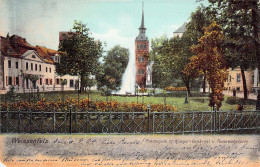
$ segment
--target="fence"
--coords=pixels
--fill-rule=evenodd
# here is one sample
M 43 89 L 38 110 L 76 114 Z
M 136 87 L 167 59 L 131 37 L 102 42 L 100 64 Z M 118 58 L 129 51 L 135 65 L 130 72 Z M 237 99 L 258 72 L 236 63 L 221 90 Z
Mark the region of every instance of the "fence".
M 71 108 L 67 111 L 61 112 L 48 112 L 18 111 L 0 111 L 0 133 L 81 133 L 103 133 L 128 134 L 126 133 L 134 134 L 138 133 L 145 134 L 178 134 L 201 133 L 259 133 L 260 129 L 260 113 L 256 111 L 242 111 L 238 112 L 224 111 L 211 111 L 177 112 L 153 112 L 149 111 L 143 112 L 102 112 L 98 111 L 94 112 L 81 111 L 76 111 Z

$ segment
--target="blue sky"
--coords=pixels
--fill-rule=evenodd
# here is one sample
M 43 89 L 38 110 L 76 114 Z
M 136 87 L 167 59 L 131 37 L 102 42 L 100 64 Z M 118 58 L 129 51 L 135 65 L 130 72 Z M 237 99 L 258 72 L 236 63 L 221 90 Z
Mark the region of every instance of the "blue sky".
M 93 37 L 107 43 L 106 51 L 107 50 L 118 44 L 124 47 L 129 48 L 131 53 L 134 53 L 134 42 L 135 38 L 138 34 L 138 29 L 141 23 L 142 7 L 142 1 L 144 1 L 144 11 L 146 32 L 149 39 L 166 34 L 168 38 L 172 37 L 173 32 L 185 22 L 189 20 L 190 14 L 201 4 L 196 2 L 196 0 L 0 0 L 0 35 L 5 36 L 9 31 L 10 35 L 15 34 L 19 35 L 27 39 L 28 42 L 34 45 L 41 45 L 53 49 L 58 49 L 58 37 L 59 31 L 69 31 L 72 27 L 74 20 L 83 21 L 81 22 L 86 23 L 92 33 Z

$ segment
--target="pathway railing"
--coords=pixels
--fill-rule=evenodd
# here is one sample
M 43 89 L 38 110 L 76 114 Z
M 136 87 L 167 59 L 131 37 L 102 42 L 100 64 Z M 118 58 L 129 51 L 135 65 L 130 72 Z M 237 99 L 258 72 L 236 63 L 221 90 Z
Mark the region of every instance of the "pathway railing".
M 148 110 L 144 112 L 117 112 L 109 111 L 105 112 L 97 111 L 77 111 L 70 108 L 67 112 L 67 110 L 61 112 L 25 111 L 0 111 L 0 133 L 66 133 L 64 134 L 73 133 L 86 133 L 90 134 L 94 133 L 119 134 L 179 134 L 202 133 L 260 133 L 260 111 L 199 111 L 187 112 L 152 112 Z

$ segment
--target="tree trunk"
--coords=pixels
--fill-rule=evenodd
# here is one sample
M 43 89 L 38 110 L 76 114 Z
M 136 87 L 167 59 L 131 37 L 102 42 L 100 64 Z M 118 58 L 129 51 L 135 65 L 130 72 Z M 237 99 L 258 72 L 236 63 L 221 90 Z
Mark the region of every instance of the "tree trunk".
M 206 91 L 206 71 L 204 70 L 203 83 L 203 92 L 205 95 Z
M 183 84 L 184 82 L 185 86 L 187 89 L 189 97 L 193 97 L 192 96 L 190 88 L 190 82 L 189 77 L 185 76 L 182 76 Z
M 82 93 L 84 90 L 83 91 L 84 87 L 84 76 L 82 73 L 80 76 L 80 82 L 77 82 L 81 84 L 77 86 L 80 87 L 79 92 L 80 93 Z
M 246 82 L 245 72 L 243 67 L 241 67 L 241 73 L 242 77 L 243 87 L 244 99 L 248 99 L 247 83 Z

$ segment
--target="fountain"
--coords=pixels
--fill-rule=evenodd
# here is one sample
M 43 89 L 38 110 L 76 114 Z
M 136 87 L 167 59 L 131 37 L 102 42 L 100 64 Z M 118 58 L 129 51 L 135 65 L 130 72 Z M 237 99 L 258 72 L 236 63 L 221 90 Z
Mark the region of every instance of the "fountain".
M 125 73 L 123 74 L 122 81 L 120 88 L 120 90 L 114 94 L 121 95 L 130 94 L 134 94 L 135 92 L 135 56 L 134 54 L 130 54 L 129 59 L 129 60 Z

